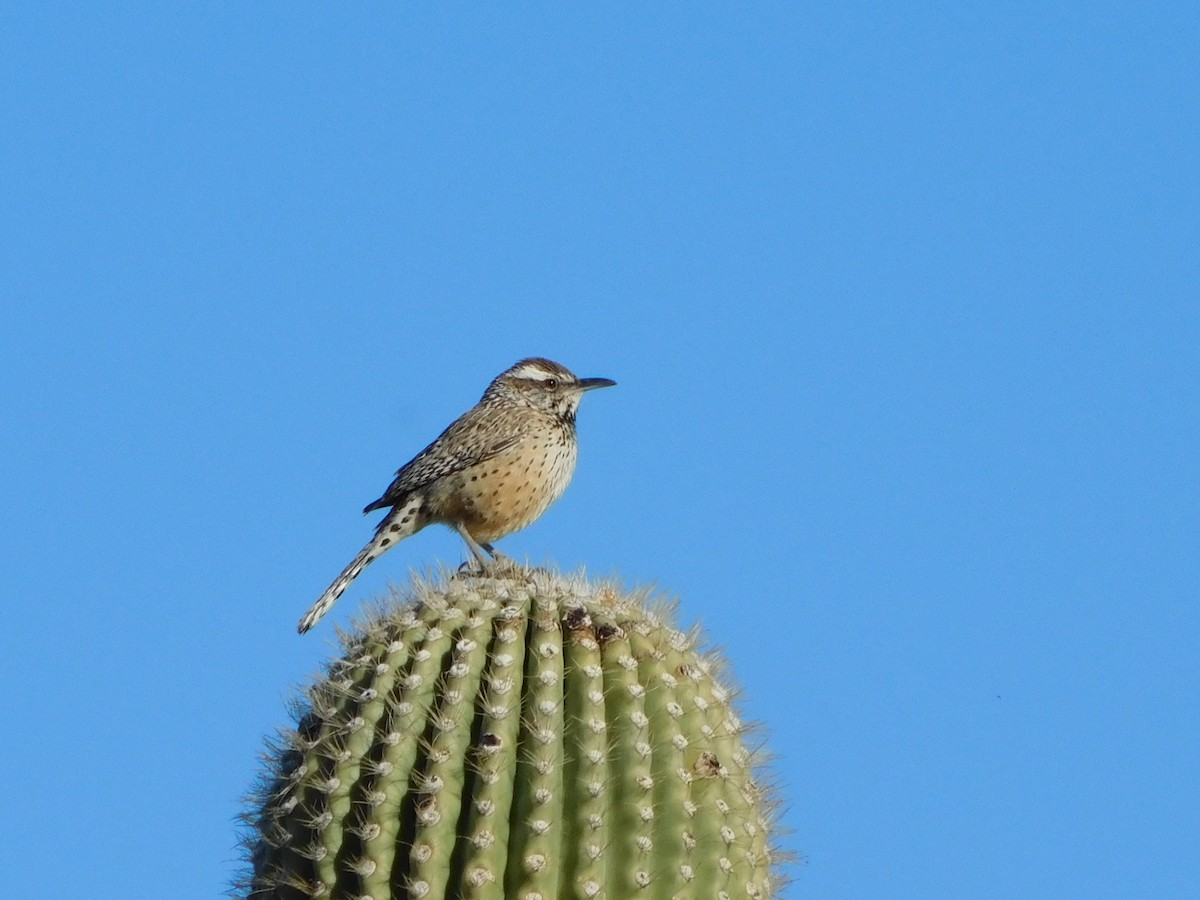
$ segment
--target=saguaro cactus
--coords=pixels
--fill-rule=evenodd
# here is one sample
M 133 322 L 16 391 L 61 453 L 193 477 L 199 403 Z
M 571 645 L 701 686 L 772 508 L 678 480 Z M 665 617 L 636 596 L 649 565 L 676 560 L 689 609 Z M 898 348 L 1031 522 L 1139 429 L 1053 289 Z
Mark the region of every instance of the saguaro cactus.
M 698 636 L 673 629 L 665 612 L 647 609 L 644 596 L 623 596 L 613 587 L 536 571 L 505 577 L 454 576 L 442 583 L 415 581 L 407 602 L 375 614 L 344 641 L 344 653 L 308 691 L 293 730 L 269 753 L 269 770 L 247 816 L 251 868 L 241 894 L 251 898 L 503 898 L 531 900 L 562 898 L 760 898 L 772 895 L 771 808 L 754 776 L 755 759 L 719 674 L 719 660 L 698 648 Z

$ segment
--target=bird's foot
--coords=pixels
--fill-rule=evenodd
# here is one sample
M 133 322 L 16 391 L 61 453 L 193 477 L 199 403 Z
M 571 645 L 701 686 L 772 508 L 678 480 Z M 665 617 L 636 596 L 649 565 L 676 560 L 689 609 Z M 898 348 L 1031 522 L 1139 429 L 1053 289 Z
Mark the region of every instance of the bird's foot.
M 492 545 L 483 545 L 484 548 L 491 557 L 491 561 L 489 565 L 494 564 L 504 566 L 515 566 L 519 565 L 516 561 L 497 550 Z
M 462 576 L 485 577 L 513 577 L 527 574 L 531 570 L 519 562 L 510 557 L 487 546 L 487 550 L 491 555 L 490 559 L 472 557 L 463 562 L 458 569 L 456 573 Z

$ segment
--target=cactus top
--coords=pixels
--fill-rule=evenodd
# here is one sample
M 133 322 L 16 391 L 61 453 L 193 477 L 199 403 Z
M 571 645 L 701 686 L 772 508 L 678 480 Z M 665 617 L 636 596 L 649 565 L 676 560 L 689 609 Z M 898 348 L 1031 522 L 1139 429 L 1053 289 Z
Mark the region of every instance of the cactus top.
M 644 595 L 626 596 L 612 586 L 536 571 L 513 577 L 454 577 L 442 583 L 415 581 L 404 601 L 376 613 L 344 638 L 344 652 L 308 690 L 296 726 L 271 748 L 267 772 L 247 817 L 250 867 L 241 895 L 256 898 L 519 898 L 525 900 L 564 898 L 763 898 L 773 895 L 772 805 L 756 779 L 756 762 L 714 655 L 698 648 L 698 636 L 675 630 L 665 609 L 649 609 Z

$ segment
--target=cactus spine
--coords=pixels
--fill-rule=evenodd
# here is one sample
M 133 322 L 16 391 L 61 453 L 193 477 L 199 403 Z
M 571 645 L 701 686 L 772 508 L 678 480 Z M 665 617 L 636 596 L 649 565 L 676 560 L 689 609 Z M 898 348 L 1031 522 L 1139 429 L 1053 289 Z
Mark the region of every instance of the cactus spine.
M 297 725 L 269 754 L 267 774 L 248 814 L 251 869 L 239 895 L 251 898 L 496 899 L 610 898 L 764 898 L 772 895 L 771 807 L 754 778 L 755 761 L 712 656 L 699 651 L 696 634 L 681 634 L 639 597 L 622 596 L 613 587 L 536 571 L 511 578 L 456 576 L 440 584 L 415 580 L 408 603 L 377 614 L 344 641 L 344 653 L 308 691 Z

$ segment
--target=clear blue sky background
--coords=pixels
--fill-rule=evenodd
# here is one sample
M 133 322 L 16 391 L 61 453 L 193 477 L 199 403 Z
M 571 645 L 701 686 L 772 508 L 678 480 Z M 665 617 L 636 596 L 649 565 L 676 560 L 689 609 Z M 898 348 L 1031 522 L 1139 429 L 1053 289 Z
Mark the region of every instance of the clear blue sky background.
M 538 524 L 502 543 L 508 553 L 661 586 L 728 651 L 751 717 L 767 724 L 797 865 L 787 898 L 1167 898 L 1193 896 L 1200 879 L 1199 588 L 1200 213 L 1197 78 L 1200 15 L 1193 4 L 900 4 L 355 5 L 8 4 L 0 22 L 0 529 L 3 581 L 5 896 L 213 898 L 238 868 L 234 821 L 264 735 L 286 721 L 284 700 L 328 655 L 333 623 L 299 639 L 295 619 L 371 533 L 359 511 L 408 459 L 517 358 L 536 353 L 621 384 L 584 402 L 581 463 L 572 489 Z M 335 609 L 339 622 L 410 570 L 464 558 L 456 536 L 431 528 L 377 563 Z

